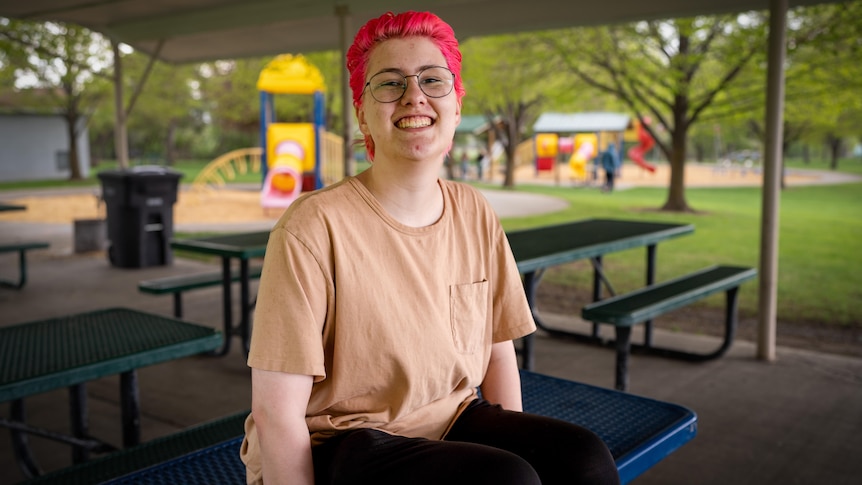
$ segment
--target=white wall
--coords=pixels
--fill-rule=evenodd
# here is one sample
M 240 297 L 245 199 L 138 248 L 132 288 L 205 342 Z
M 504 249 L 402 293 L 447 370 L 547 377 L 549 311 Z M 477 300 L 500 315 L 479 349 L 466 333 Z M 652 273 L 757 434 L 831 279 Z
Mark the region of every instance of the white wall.
M 69 149 L 66 120 L 58 115 L 0 114 L 0 181 L 11 181 L 58 179 L 67 179 L 70 175 L 69 167 L 57 167 L 63 154 L 67 154 Z M 85 128 L 79 135 L 78 144 L 78 153 L 81 175 L 87 178 L 90 168 L 90 155 L 88 135 Z

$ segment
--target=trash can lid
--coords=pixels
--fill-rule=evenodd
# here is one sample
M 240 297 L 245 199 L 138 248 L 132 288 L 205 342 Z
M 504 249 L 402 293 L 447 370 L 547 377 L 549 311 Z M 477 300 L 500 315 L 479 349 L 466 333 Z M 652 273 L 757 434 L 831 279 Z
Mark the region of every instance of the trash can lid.
M 100 171 L 97 175 L 100 178 L 121 178 L 136 177 L 159 176 L 173 176 L 178 178 L 183 176 L 182 172 L 170 168 L 157 165 L 141 165 L 132 167 L 128 169 L 116 169 Z
M 137 174 L 151 174 L 149 173 L 158 174 L 163 174 L 180 173 L 164 166 L 156 165 L 140 165 L 129 168 L 131 172 Z

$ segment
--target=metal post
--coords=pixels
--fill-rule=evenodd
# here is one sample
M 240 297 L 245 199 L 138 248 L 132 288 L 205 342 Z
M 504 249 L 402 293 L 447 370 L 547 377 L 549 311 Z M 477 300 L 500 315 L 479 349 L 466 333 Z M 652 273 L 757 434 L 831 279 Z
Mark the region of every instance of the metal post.
M 775 352 L 777 317 L 778 232 L 779 222 L 780 174 L 783 155 L 782 149 L 783 129 L 784 91 L 785 80 L 784 75 L 787 0 L 770 0 L 769 39 L 768 43 L 767 98 L 765 126 L 766 130 L 762 200 L 759 282 L 759 310 L 757 359 L 771 361 L 775 360 Z
M 126 111 L 124 107 L 123 96 L 122 67 L 121 59 L 118 42 L 112 41 L 114 68 L 115 119 L 115 152 L 120 169 L 126 169 L 129 167 L 128 153 L 128 143 L 126 121 Z
M 349 85 L 349 73 L 345 67 L 342 71 L 341 82 L 342 104 L 343 134 L 342 132 L 343 144 L 343 176 L 346 177 L 353 175 L 353 147 L 352 143 L 353 133 L 353 125 L 352 94 Z M 335 5 L 335 12 L 339 20 L 339 37 L 341 49 L 341 58 L 346 60 L 346 54 L 350 44 L 351 40 L 348 34 L 350 28 L 349 9 L 347 5 Z

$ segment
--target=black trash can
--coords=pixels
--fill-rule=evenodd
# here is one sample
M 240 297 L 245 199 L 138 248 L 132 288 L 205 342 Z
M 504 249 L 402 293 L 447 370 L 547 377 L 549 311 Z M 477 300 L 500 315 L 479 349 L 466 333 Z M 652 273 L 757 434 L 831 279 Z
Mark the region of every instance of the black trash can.
M 118 267 L 131 268 L 165 265 L 172 264 L 172 252 L 170 246 L 170 241 L 173 235 L 173 206 L 177 199 L 179 180 L 183 175 L 179 172 L 157 166 L 140 166 L 127 170 L 111 170 L 103 171 L 98 174 L 102 187 L 102 197 L 106 203 L 107 215 L 108 257 L 111 264 Z

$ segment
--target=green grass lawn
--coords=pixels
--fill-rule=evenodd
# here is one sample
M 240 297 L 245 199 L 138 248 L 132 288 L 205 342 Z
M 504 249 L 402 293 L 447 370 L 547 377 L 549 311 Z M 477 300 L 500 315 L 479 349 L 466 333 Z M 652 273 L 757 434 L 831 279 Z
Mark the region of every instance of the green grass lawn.
M 862 326 L 862 310 L 857 303 L 862 295 L 862 184 L 790 188 L 782 191 L 780 204 L 778 316 L 782 321 L 803 321 L 843 325 Z M 505 219 L 502 224 L 508 230 L 588 218 L 620 218 L 649 221 L 683 222 L 695 225 L 694 234 L 659 244 L 657 281 L 716 264 L 733 264 L 759 267 L 761 190 L 757 188 L 713 189 L 690 189 L 686 191 L 687 201 L 698 213 L 671 213 L 655 211 L 666 199 L 666 189 L 639 188 L 606 194 L 590 188 L 570 188 L 521 185 L 517 190 L 552 195 L 569 200 L 570 207 L 557 213 L 533 217 Z M 609 255 L 605 259 L 606 266 L 618 291 L 629 291 L 642 285 L 645 261 L 643 248 Z M 591 287 L 591 273 L 586 262 L 577 262 L 549 271 L 545 279 L 559 283 Z M 758 283 L 747 283 L 741 289 L 740 308 L 743 313 L 756 314 Z

